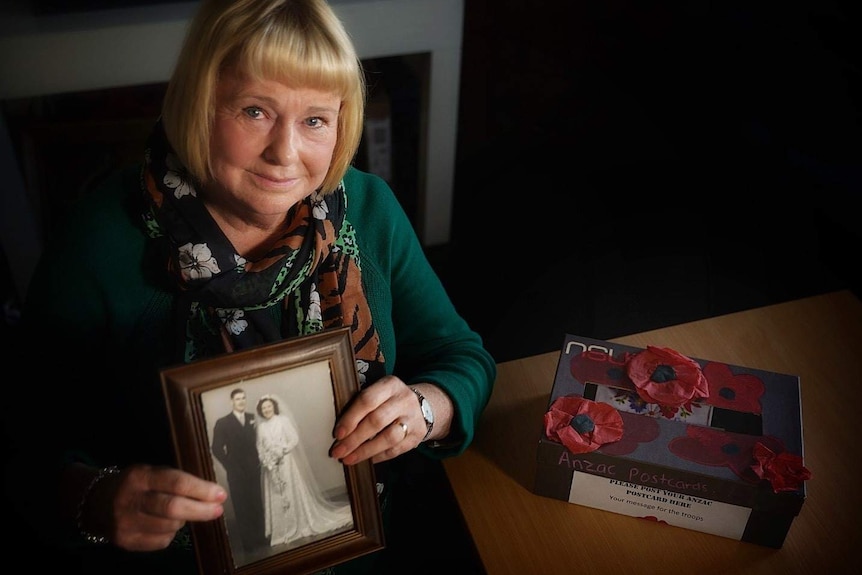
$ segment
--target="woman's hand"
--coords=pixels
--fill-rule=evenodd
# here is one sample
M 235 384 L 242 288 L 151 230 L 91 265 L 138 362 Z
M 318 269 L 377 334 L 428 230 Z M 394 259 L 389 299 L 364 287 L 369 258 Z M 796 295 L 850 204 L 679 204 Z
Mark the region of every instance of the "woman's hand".
M 166 548 L 187 521 L 206 521 L 218 518 L 224 513 L 223 504 L 227 497 L 226 491 L 220 486 L 178 469 L 140 465 L 133 465 L 126 468 L 119 474 L 100 481 L 87 498 L 82 520 L 89 531 L 106 535 L 114 545 L 130 551 L 153 551 Z
M 337 421 L 334 432 L 335 442 L 329 454 L 345 464 L 350 465 L 369 459 L 376 463 L 391 459 L 416 447 L 422 441 L 427 429 L 417 397 L 413 392 L 399 377 L 385 376 L 360 392 Z M 452 418 L 453 408 L 450 398 L 437 386 L 429 384 L 415 384 L 416 388 L 431 402 L 435 417 L 432 438 L 443 437 L 448 434 Z

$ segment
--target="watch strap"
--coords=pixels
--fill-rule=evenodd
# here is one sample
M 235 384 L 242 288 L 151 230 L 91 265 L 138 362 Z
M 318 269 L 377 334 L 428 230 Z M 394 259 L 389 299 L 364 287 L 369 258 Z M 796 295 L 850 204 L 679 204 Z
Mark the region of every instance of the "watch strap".
M 433 414 L 430 420 L 426 413 L 426 406 L 430 412 L 430 403 L 420 391 L 415 388 L 411 387 L 411 389 L 417 397 L 426 425 L 426 432 L 421 442 L 427 441 L 432 432 L 434 423 L 433 418 Z

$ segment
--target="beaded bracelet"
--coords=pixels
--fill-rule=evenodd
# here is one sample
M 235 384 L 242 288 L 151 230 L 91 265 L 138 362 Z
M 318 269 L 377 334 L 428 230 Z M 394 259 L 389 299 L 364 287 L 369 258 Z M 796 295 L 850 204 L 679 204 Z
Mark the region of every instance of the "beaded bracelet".
M 83 525 L 82 520 L 84 508 L 92 491 L 98 483 L 107 477 L 114 475 L 119 474 L 121 470 L 116 466 L 108 466 L 110 467 L 101 468 L 88 485 L 84 491 L 77 510 L 76 521 L 80 534 L 86 542 L 94 544 L 106 544 L 110 540 L 105 536 L 98 536 L 91 533 L 86 530 Z

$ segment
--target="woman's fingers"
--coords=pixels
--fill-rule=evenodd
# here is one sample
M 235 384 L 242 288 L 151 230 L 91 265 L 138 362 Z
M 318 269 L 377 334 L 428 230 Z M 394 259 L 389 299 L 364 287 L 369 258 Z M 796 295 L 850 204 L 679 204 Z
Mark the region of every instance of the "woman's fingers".
M 422 436 L 416 436 L 418 407 L 415 396 L 407 385 L 397 377 L 387 376 L 360 392 L 338 420 L 335 430 L 336 441 L 329 454 L 345 464 L 350 465 L 368 459 L 378 462 L 387 460 L 416 447 Z
M 227 496 L 223 488 L 218 485 L 177 469 L 135 465 L 124 470 L 113 498 L 113 531 L 111 539 L 117 546 L 136 551 L 162 549 L 168 546 L 177 532 L 188 521 L 206 521 L 220 517 L 223 513 L 223 503 Z
M 391 459 L 414 448 L 419 442 L 417 438 L 412 438 L 409 434 L 405 435 L 402 427 L 395 422 L 385 428 L 373 438 L 361 443 L 354 449 L 339 459 L 346 465 L 351 465 L 370 458 L 375 463 Z M 333 449 L 334 453 L 337 449 L 344 448 L 343 444 Z

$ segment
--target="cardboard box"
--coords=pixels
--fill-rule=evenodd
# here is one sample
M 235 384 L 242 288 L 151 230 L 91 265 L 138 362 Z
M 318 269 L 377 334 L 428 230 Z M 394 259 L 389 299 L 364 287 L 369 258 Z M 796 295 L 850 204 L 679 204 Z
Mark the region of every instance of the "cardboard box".
M 675 407 L 644 401 L 627 372 L 627 363 L 643 349 L 568 334 L 565 338 L 538 447 L 538 461 L 534 492 L 543 496 L 779 549 L 805 499 L 805 482 L 811 475 L 802 463 L 803 450 L 799 377 L 692 358 L 695 372 L 703 374 L 709 394 Z M 598 428 L 579 434 L 574 417 L 566 427 L 550 415 L 558 397 L 595 410 L 621 422 L 621 435 L 614 441 L 588 447 L 572 444 L 572 428 L 578 441 L 598 432 Z M 782 483 L 781 467 L 762 462 L 788 462 L 790 480 Z

